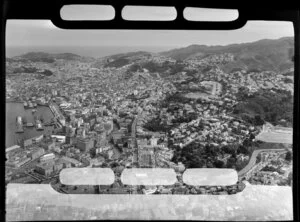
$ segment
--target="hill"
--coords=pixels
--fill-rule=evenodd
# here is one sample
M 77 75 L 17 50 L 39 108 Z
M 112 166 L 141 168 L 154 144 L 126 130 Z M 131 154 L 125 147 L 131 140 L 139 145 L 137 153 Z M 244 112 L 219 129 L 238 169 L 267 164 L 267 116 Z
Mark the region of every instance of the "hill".
M 279 71 L 283 71 L 290 68 L 294 65 L 292 61 L 293 54 L 294 48 L 294 37 L 286 37 L 275 40 L 265 39 L 250 43 L 234 44 L 223 46 L 190 45 L 190 46 L 182 48 L 170 50 L 171 51 L 161 52 L 160 54 L 177 60 L 181 60 L 202 59 L 207 57 L 211 55 L 215 55 L 227 53 L 232 54 L 234 57 L 233 61 L 227 63 L 220 67 L 225 71 L 229 72 L 233 69 L 239 68 L 266 70 Z
M 71 61 L 91 62 L 92 61 L 95 59 L 88 57 L 84 57 L 71 53 L 60 53 L 54 54 L 42 52 L 29 52 L 27 53 L 19 56 L 11 57 L 13 58 L 8 58 L 10 61 L 13 60 L 29 61 L 34 62 L 41 62 L 52 63 L 56 61 L 54 60 L 61 59 Z
M 93 67 L 97 68 L 103 65 L 105 66 L 103 67 L 112 67 L 119 68 L 121 67 L 129 64 L 135 62 L 135 63 L 143 59 L 151 57 L 152 54 L 148 52 L 142 51 L 139 51 L 135 52 L 131 52 L 119 54 L 117 54 L 110 56 L 105 57 L 100 59 L 93 64 Z

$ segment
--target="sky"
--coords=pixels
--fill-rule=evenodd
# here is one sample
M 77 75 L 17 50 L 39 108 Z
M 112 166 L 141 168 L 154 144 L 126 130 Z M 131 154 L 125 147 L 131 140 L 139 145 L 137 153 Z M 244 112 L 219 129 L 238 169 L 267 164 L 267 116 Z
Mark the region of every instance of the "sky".
M 293 26 L 292 22 L 264 21 L 253 21 L 247 22 L 245 26 L 236 30 L 161 30 L 71 30 L 61 29 L 54 26 L 50 20 L 8 20 L 6 28 L 6 43 L 7 47 L 72 47 L 99 47 L 103 46 L 108 47 L 151 47 L 176 48 L 185 47 L 192 44 L 209 45 L 225 45 L 229 44 L 251 42 L 263 39 L 277 39 L 283 37 L 294 35 Z M 140 19 L 151 20 L 158 18 L 161 20 L 170 20 L 175 19 L 177 14 L 172 7 L 165 7 L 165 9 L 159 9 L 151 10 L 140 7 L 136 10 L 129 8 L 123 10 L 121 15 L 127 19 Z M 114 8 L 108 7 L 104 10 L 97 11 L 97 7 L 93 6 L 93 10 L 88 10 L 88 8 L 80 8 L 80 10 L 73 8 L 66 9 L 62 8 L 61 13 L 63 19 L 81 19 L 86 18 L 91 19 L 110 19 L 114 17 Z M 191 8 L 184 11 L 184 16 L 188 17 L 192 20 L 203 20 L 204 17 L 215 20 L 222 17 L 225 20 L 233 20 L 238 16 L 237 11 L 221 13 L 215 10 L 208 11 Z

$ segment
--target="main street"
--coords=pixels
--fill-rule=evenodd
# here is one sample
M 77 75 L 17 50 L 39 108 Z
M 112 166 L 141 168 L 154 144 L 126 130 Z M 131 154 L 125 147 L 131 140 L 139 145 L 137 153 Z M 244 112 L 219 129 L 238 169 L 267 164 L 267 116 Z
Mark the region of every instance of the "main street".
M 131 142 L 132 152 L 133 156 L 132 161 L 133 164 L 138 164 L 138 149 L 136 137 L 136 127 L 139 115 L 139 113 L 135 118 L 132 124 L 131 129 L 131 137 L 132 141 Z

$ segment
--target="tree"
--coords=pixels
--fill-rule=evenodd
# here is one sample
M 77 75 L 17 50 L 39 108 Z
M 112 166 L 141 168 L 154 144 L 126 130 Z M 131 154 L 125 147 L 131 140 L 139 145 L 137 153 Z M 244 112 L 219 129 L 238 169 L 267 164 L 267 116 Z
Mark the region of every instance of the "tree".
M 71 122 L 71 117 L 69 116 L 66 117 L 66 122 Z
M 255 137 L 253 133 L 250 133 L 249 139 L 252 141 L 254 138 L 255 140 Z
M 215 167 L 218 168 L 224 168 L 225 164 L 224 162 L 220 160 L 216 160 L 214 163 Z
M 237 144 L 230 144 L 228 145 L 222 147 L 224 148 L 222 148 L 224 152 L 232 155 L 235 155 L 238 147 Z
M 111 168 L 115 168 L 115 167 L 119 166 L 119 163 L 115 162 L 112 162 L 110 165 Z
M 257 163 L 261 162 L 261 158 L 262 160 L 261 155 L 262 154 L 259 154 L 256 159 L 256 163 Z
M 238 153 L 241 153 L 246 155 L 250 154 L 249 150 L 247 149 L 251 144 L 247 138 L 243 143 L 243 145 L 240 145 L 238 149 Z
M 90 149 L 90 154 L 91 158 L 95 158 L 96 154 L 96 150 L 94 149 Z
M 254 119 L 254 125 L 263 125 L 264 124 L 264 120 L 262 119 L 260 115 L 256 115 Z
M 102 163 L 102 167 L 108 167 L 108 164 L 106 163 Z
M 206 163 L 207 167 L 208 168 L 214 168 L 213 163 L 211 161 L 207 161 L 207 165 Z
M 226 163 L 227 168 L 233 168 L 234 167 L 236 163 L 236 159 L 232 157 L 230 157 L 227 161 L 227 165 Z
M 285 160 L 290 162 L 292 159 L 292 155 L 291 151 L 289 151 L 286 153 Z
M 201 168 L 205 165 L 205 161 L 202 159 L 198 158 L 194 158 L 190 160 L 189 164 L 186 164 L 190 167 L 188 168 Z

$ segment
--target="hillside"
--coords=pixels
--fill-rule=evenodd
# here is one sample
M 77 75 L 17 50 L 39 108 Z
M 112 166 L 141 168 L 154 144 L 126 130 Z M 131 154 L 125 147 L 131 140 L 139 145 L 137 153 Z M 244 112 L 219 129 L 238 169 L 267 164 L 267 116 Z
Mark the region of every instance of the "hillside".
M 282 71 L 287 69 L 293 67 L 292 59 L 294 47 L 294 37 L 286 37 L 275 40 L 264 39 L 255 42 L 238 44 L 233 44 L 225 46 L 215 46 L 195 45 L 191 45 L 184 48 L 174 49 L 160 54 L 178 60 L 202 59 L 211 55 L 229 53 L 234 56 L 234 60 L 228 63 L 221 66 L 221 68 L 225 71 L 229 72 L 233 69 L 237 68 L 266 70 L 278 71 Z

